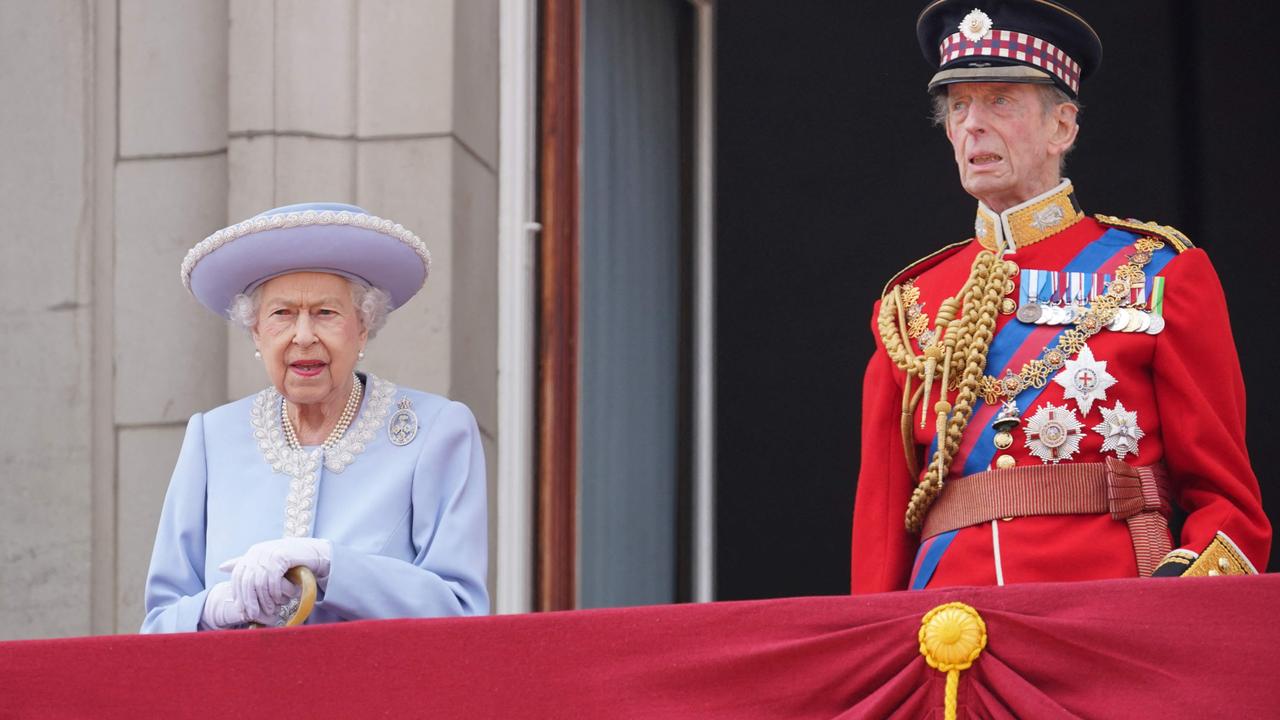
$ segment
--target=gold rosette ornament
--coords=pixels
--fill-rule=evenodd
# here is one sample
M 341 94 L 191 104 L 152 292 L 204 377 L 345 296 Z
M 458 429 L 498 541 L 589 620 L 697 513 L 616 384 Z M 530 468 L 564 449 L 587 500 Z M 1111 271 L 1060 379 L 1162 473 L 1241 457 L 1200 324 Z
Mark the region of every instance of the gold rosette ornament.
M 920 651 L 930 666 L 947 674 L 945 701 L 945 720 L 955 720 L 957 711 L 958 680 L 960 671 L 970 668 L 986 646 L 987 634 L 985 622 L 975 609 L 963 603 L 953 602 L 936 607 L 923 616 L 918 634 Z

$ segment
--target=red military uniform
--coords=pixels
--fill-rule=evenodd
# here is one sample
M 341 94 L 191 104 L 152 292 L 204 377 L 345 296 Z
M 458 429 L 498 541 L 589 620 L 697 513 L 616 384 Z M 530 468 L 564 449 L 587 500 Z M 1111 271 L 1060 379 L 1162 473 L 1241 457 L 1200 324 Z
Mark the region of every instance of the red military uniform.
M 994 478 L 1040 467 L 1067 477 L 1071 468 L 1118 460 L 1146 470 L 1164 467 L 1170 499 L 1187 513 L 1179 544 L 1160 537 L 1165 549 L 1182 545 L 1171 556 L 1194 559 L 1221 532 L 1256 569 L 1265 571 L 1271 532 L 1245 445 L 1245 394 L 1221 285 L 1206 253 L 1167 228 L 1091 218 L 1080 212 L 1068 181 L 1051 191 L 998 216 L 980 204 L 976 238 L 921 260 L 889 284 L 910 300 L 910 315 L 927 317 L 912 324 L 910 351 L 923 354 L 938 307 L 965 284 L 978 252 L 1005 247 L 1012 281 L 987 354 L 986 375 L 999 381 L 1042 356 L 1071 325 L 1060 308 L 1076 304 L 1076 315 L 1107 291 L 1108 283 L 1138 253 L 1137 242 L 1149 236 L 1163 246 L 1151 252 L 1141 281 L 1125 296 L 1129 320 L 1098 332 L 1040 387 L 1019 388 L 1011 444 L 1001 450 L 993 440 L 1001 403 L 980 401 L 975 406 L 937 502 L 964 478 Z M 986 521 L 932 535 L 926 518 L 924 538 L 904 528 L 904 511 L 923 472 L 911 474 L 901 426 L 905 372 L 891 359 L 881 335 L 879 302 L 872 320 L 878 348 L 865 373 L 861 459 L 852 540 L 852 591 L 870 592 L 941 586 L 1132 577 L 1140 573 L 1139 531 L 1109 513 L 1036 514 Z M 918 468 L 927 466 L 935 438 L 934 412 L 919 402 L 913 417 L 911 450 Z M 1010 311 L 1037 304 L 1058 314 L 1056 323 L 1029 323 Z

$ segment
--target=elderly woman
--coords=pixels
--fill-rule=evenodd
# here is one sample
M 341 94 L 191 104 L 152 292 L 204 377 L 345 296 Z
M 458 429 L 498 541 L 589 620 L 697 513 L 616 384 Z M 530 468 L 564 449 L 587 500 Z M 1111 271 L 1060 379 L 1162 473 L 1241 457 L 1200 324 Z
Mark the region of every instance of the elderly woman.
M 193 248 L 182 265 L 182 281 L 203 305 L 249 330 L 268 379 L 266 390 L 191 418 L 162 512 L 146 586 L 144 633 L 232 629 L 251 622 L 278 625 L 294 610 L 298 589 L 282 576 L 294 565 L 310 567 L 320 586 L 310 623 L 360 619 L 480 614 L 487 612 L 485 467 L 479 431 L 468 407 L 442 397 L 404 388 L 355 368 L 390 311 L 408 301 L 425 283 L 431 259 L 422 241 L 404 228 L 349 205 L 309 204 L 278 208 L 216 233 Z

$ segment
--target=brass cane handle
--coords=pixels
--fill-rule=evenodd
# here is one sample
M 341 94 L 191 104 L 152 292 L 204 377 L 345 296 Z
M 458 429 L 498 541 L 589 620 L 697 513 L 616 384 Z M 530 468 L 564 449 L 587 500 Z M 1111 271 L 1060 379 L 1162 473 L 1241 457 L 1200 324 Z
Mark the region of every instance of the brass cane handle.
M 301 588 L 298 608 L 286 622 L 284 627 L 290 627 L 302 624 L 308 618 L 314 607 L 317 590 L 317 580 L 309 567 L 299 565 L 291 568 L 283 575 L 286 579 Z M 253 629 L 266 627 L 258 623 L 250 623 L 249 627 Z

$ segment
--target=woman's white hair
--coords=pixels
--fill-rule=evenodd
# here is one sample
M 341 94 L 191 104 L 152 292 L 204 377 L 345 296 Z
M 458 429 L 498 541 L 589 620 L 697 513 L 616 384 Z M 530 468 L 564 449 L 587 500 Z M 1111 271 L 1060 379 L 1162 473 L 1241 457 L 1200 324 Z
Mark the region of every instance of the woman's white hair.
M 353 303 L 356 308 L 363 327 L 368 331 L 368 339 L 372 340 L 385 324 L 391 308 L 391 298 L 389 293 L 381 288 L 368 286 L 348 280 Z M 261 285 L 250 293 L 241 293 L 236 295 L 227 311 L 228 318 L 235 325 L 249 332 L 256 326 L 261 302 Z

